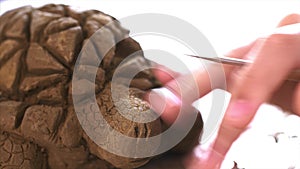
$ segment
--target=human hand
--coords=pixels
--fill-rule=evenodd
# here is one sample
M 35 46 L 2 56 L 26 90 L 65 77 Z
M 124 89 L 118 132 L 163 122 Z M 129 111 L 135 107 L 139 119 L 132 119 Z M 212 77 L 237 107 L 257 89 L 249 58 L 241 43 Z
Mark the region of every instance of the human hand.
M 231 57 L 253 59 L 254 63 L 250 65 L 240 68 L 224 65 L 224 69 L 227 81 L 228 91 L 232 93 L 232 97 L 227 110 L 222 121 L 217 137 L 207 151 L 199 148 L 194 151 L 202 151 L 200 157 L 192 154 L 190 159 L 194 159 L 187 162 L 187 168 L 219 168 L 224 157 L 233 143 L 246 128 L 253 118 L 257 110 L 262 103 L 269 101 L 277 104 L 285 109 L 300 115 L 300 84 L 295 82 L 286 82 L 285 79 L 289 73 L 296 69 L 300 69 L 300 23 L 300 15 L 293 14 L 288 16 L 281 21 L 277 30 L 273 33 L 265 37 L 259 39 L 248 45 L 232 51 L 227 56 Z M 156 69 L 155 73 L 158 79 L 162 81 L 166 88 L 170 89 L 176 95 L 166 96 L 167 101 L 165 109 L 157 109 L 162 112 L 161 116 L 167 123 L 172 123 L 176 118 L 182 104 L 188 104 L 199 98 L 199 95 L 192 94 L 191 90 L 180 92 L 181 84 L 186 84 L 186 79 L 193 77 L 198 84 L 196 88 L 202 96 L 212 90 L 210 86 L 210 82 L 208 73 L 202 70 L 196 71 L 191 75 L 184 75 L 182 76 L 167 70 L 163 71 Z M 189 102 L 178 99 L 182 96 L 190 96 Z M 149 101 L 155 111 L 157 103 Z

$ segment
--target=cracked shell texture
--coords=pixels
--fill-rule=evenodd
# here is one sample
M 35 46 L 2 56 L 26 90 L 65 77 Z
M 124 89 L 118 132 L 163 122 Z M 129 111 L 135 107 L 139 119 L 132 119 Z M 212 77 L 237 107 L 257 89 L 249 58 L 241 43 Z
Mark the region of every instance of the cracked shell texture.
M 128 120 L 121 116 L 111 99 L 110 85 L 114 71 L 121 62 L 128 56 L 134 54 L 129 64 L 123 64 L 130 70 L 139 69 L 139 66 L 149 64 L 144 57 L 139 44 L 128 36 L 128 30 L 121 27 L 119 22 L 107 25 L 116 19 L 102 12 L 94 10 L 79 12 L 65 5 L 48 4 L 39 8 L 27 6 L 8 11 L 0 17 L 0 169 L 9 168 L 40 169 L 75 169 L 80 168 L 89 169 L 136 168 L 148 162 L 150 158 L 139 159 L 122 157 L 107 152 L 92 141 L 82 128 L 73 107 L 72 95 L 79 96 L 75 103 L 84 103 L 89 101 L 92 92 L 84 89 L 77 84 L 83 84 L 94 88 L 97 100 L 97 105 L 105 119 L 113 128 L 121 133 L 135 138 L 148 137 L 159 134 L 162 130 L 163 123 L 160 119 L 147 123 L 141 124 Z M 132 104 L 131 112 L 139 113 L 140 109 L 150 109 L 142 104 L 141 95 L 147 90 L 160 86 L 148 69 L 138 73 L 131 81 L 130 90 L 133 94 L 130 98 L 120 101 Z M 95 50 L 95 58 L 83 61 L 78 69 L 79 73 L 72 79 L 74 66 L 78 55 L 93 34 L 101 28 L 105 36 L 86 50 Z M 86 116 L 86 122 L 98 126 L 102 124 L 91 121 L 97 119 Z M 199 131 L 189 136 L 190 140 L 196 140 L 202 128 L 201 124 Z M 191 147 L 191 141 L 181 144 L 182 149 Z M 100 65 L 95 65 L 100 58 L 104 58 Z M 105 49 L 113 44 L 109 51 L 105 52 Z M 138 102 L 132 103 L 130 99 L 138 100 Z M 124 39 L 114 45 L 118 39 Z M 92 75 L 96 71 L 96 78 Z M 124 75 L 124 79 L 129 78 Z M 202 125 L 202 120 L 198 120 Z

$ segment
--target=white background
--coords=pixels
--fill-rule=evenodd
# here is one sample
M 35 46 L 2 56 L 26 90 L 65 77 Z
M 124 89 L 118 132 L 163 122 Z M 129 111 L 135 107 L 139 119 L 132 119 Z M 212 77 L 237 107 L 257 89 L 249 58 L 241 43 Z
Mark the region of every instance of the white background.
M 62 3 L 71 5 L 79 10 L 92 9 L 97 9 L 109 14 L 118 19 L 135 14 L 148 13 L 160 13 L 175 16 L 189 22 L 200 30 L 209 40 L 214 47 L 218 54 L 222 54 L 231 49 L 247 43 L 264 34 L 272 30 L 285 15 L 292 13 L 300 13 L 300 1 L 290 0 L 265 0 L 261 1 L 257 0 L 250 1 L 234 0 L 230 1 L 212 0 L 201 1 L 191 0 L 182 1 L 168 0 L 162 1 L 154 0 L 118 1 L 114 0 L 82 1 L 33 1 L 28 0 L 18 1 L 11 0 L 7 1 L 1 1 L 0 10 L 1 14 L 6 11 L 20 6 L 27 5 L 40 6 L 47 3 Z M 252 127 L 238 140 L 229 153 L 222 167 L 227 168 L 232 167 L 232 160 L 238 161 L 240 167 L 249 168 L 287 168 L 291 166 L 296 166 L 300 169 L 300 119 L 290 115 L 286 115 L 274 107 L 267 106 L 263 106 L 260 110 L 255 120 L 251 125 Z M 143 48 L 150 48 L 160 41 L 148 39 L 147 38 L 137 38 Z M 268 136 L 277 132 L 285 132 L 280 138 L 279 143 L 275 143 L 273 138 Z M 200 108 L 205 118 L 209 108 L 206 106 Z M 161 49 L 168 49 L 168 43 L 161 43 Z M 295 135 L 299 138 L 290 138 Z
M 99 0 L 95 1 L 85 0 L 79 1 L 81 0 L 74 1 L 70 0 L 66 1 L 62 0 L 38 0 L 40 1 L 26 0 L 19 1 L 13 0 L 9 0 L 5 1 L 2 1 L 0 9 L 2 14 L 6 9 L 12 9 L 19 6 L 28 5 L 39 6 L 48 3 L 60 3 L 69 4 L 79 9 L 98 9 L 115 17 L 118 19 L 135 14 L 150 12 L 167 14 L 175 16 L 185 20 L 191 23 L 204 33 L 214 46 L 216 50 L 222 53 L 242 44 L 252 40 L 259 35 L 260 35 L 273 29 L 284 16 L 290 13 L 300 12 L 300 1 L 292 0 L 239 0 L 210 0 L 197 1 L 195 0 L 167 0 L 163 1 L 155 0 L 145 0 L 141 1 L 137 0 Z

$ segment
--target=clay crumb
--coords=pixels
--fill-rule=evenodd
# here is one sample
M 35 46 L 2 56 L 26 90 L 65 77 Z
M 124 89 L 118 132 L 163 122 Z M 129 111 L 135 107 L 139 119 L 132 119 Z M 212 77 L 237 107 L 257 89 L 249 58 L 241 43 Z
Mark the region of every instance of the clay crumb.
M 234 165 L 232 169 L 246 169 L 244 168 L 239 168 L 237 162 L 236 161 L 232 161 L 234 162 Z

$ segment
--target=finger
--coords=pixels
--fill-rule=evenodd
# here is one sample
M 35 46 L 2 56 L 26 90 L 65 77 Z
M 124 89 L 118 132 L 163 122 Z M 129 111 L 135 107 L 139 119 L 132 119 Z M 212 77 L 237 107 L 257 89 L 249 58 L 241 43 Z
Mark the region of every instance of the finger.
M 232 97 L 234 99 L 249 100 L 258 103 L 264 102 L 281 86 L 283 82 L 291 71 L 297 67 L 300 60 L 298 47 L 300 43 L 300 35 L 275 35 L 265 39 L 261 39 L 257 42 L 248 54 L 250 53 L 257 56 L 254 63 L 248 66 L 243 68 L 240 72 L 236 73 L 233 78 L 236 82 Z M 251 51 L 256 51 L 252 53 Z
M 294 112 L 300 116 L 300 84 L 297 85 L 295 82 L 287 82 L 277 91 L 279 92 L 276 92 L 271 101 L 271 103 L 278 105 L 285 110 L 290 112 Z M 282 19 L 278 25 L 278 27 L 280 27 L 292 24 L 299 23 L 300 23 L 300 14 L 291 14 Z
M 175 79 L 176 77 L 180 76 L 180 73 L 174 71 L 170 69 L 165 66 L 161 65 L 157 65 L 156 67 L 152 69 L 153 74 L 154 74 L 157 79 L 158 80 L 163 84 L 165 84 L 170 81 Z
M 219 169 L 221 165 L 220 161 L 221 162 L 222 160 L 223 162 L 224 156 L 214 151 L 208 146 L 208 147 L 205 145 L 200 145 L 196 147 L 195 147 L 193 151 L 189 154 L 187 156 L 184 160 L 183 163 L 186 169 L 197 169 L 201 168 L 210 169 Z M 208 159 L 212 159 L 215 161 L 208 161 Z
M 150 103 L 151 107 L 156 113 L 160 114 L 162 119 L 169 124 L 173 123 L 177 116 L 183 104 L 188 105 L 192 103 L 196 99 L 200 98 L 201 94 L 203 95 L 207 93 L 211 90 L 211 86 L 209 76 L 207 72 L 200 70 L 202 71 L 197 71 L 192 74 L 181 75 L 175 79 L 170 81 L 166 83 L 164 87 L 150 91 L 148 95 L 150 98 L 146 99 Z M 201 81 L 199 83 L 197 80 L 201 77 Z
M 298 83 L 298 85 L 296 89 L 295 90 L 294 97 L 293 101 L 294 100 L 293 108 L 293 112 L 299 116 L 300 116 L 300 83 Z
M 151 109 L 160 116 L 161 119 L 167 124 L 172 124 L 176 119 L 182 105 L 182 103 L 179 97 L 166 88 L 161 88 L 159 89 L 153 89 L 149 92 L 147 92 L 144 99 L 149 102 L 150 106 Z
M 253 46 L 254 45 L 256 41 L 254 41 L 248 44 L 232 50 L 224 55 L 227 57 L 238 58 L 244 58 L 245 56 Z
M 255 59 L 251 53 L 249 52 L 253 52 L 252 53 L 254 52 L 249 50 L 253 48 L 253 47 L 257 41 L 257 39 L 249 44 L 233 50 L 227 53 L 225 56 L 235 58 L 250 60 L 254 60 Z M 224 68 L 224 70 L 226 75 L 227 89 L 230 93 L 231 91 L 233 82 L 231 82 L 235 80 L 236 79 L 232 79 L 231 73 L 238 71 L 242 68 L 238 66 L 226 65 L 225 63 Z
M 213 150 L 219 153 L 223 156 L 225 156 L 232 144 L 246 128 L 246 126 L 250 123 L 254 116 L 258 107 L 259 107 L 259 104 L 252 103 L 248 101 L 238 100 L 231 100 L 227 110 L 225 114 L 219 129 L 218 134 L 212 147 Z M 209 161 L 215 161 L 220 159 L 209 159 Z
M 296 23 L 300 23 L 300 15 L 298 14 L 292 14 L 288 15 L 280 21 L 280 22 L 277 27 L 280 27 Z
M 270 102 L 273 104 L 280 106 L 283 110 L 291 112 L 295 112 L 295 111 L 297 108 L 292 104 L 294 99 L 293 97 L 295 90 L 297 86 L 297 82 L 287 81 L 279 88 L 279 90 L 274 93 Z M 282 19 L 278 25 L 278 27 L 282 27 L 288 25 L 298 23 L 300 23 L 300 15 L 298 14 L 291 14 Z M 294 101 L 294 105 L 297 105 L 297 101 L 296 104 Z
M 150 103 L 151 107 L 156 113 L 160 114 L 162 119 L 170 124 L 175 120 L 182 105 L 182 101 L 184 101 L 184 104 L 190 104 L 199 98 L 205 95 L 212 90 L 221 86 L 216 85 L 212 88 L 210 76 L 211 76 L 217 79 L 219 77 L 214 77 L 213 73 L 209 74 L 209 72 L 213 72 L 214 67 L 211 67 L 209 71 L 204 69 L 200 69 L 195 71 L 190 74 L 181 75 L 173 79 L 169 75 L 165 75 L 161 71 L 157 71 L 157 77 L 160 77 L 160 81 L 167 82 L 163 88 L 162 88 L 151 91 L 147 94 L 145 99 Z M 253 44 L 253 43 L 249 44 L 249 45 L 241 47 L 230 52 L 226 56 L 238 58 L 242 57 L 249 51 Z M 234 66 L 224 66 L 225 76 L 230 73 Z M 222 84 L 225 82 L 220 82 L 218 83 Z M 149 98 L 151 95 L 151 99 Z
M 268 99 L 273 92 L 278 88 L 283 80 L 295 65 L 294 64 L 297 50 L 296 45 L 300 43 L 296 39 L 291 40 L 293 48 L 288 48 L 286 44 L 290 44 L 287 39 L 279 39 L 275 35 L 275 38 L 263 39 L 258 40 L 245 57 L 254 58 L 255 62 L 240 72 L 240 76 L 236 76 L 232 80 L 237 82 L 233 83 L 232 92 L 232 97 L 222 122 L 216 139 L 212 147 L 212 152 L 217 152 L 224 156 L 225 156 L 232 144 L 246 128 L 253 118 L 260 104 Z M 221 163 L 222 159 L 213 157 L 210 157 L 207 161 L 210 163 Z M 284 20 L 280 25 L 291 23 L 291 17 Z M 291 55 L 292 59 L 283 59 L 287 55 Z
M 189 104 L 193 102 L 201 97 L 205 95 L 212 90 L 219 87 L 217 83 L 213 88 L 211 82 L 212 78 L 217 79 L 219 78 L 214 76 L 219 76 L 218 71 L 219 67 L 218 63 L 217 65 L 211 65 L 210 67 L 204 68 L 198 68 L 200 69 L 194 71 L 190 74 L 187 74 L 179 76 L 177 78 L 166 83 L 164 87 L 168 88 L 170 90 L 175 94 L 183 99 L 185 103 Z M 227 57 L 241 58 L 247 54 L 252 47 L 254 43 L 250 43 L 249 45 L 243 46 L 232 51 L 226 54 Z M 235 67 L 230 65 L 223 65 L 225 76 L 228 76 Z M 219 82 L 220 86 L 224 82 Z
M 295 90 L 297 86 L 297 82 L 291 81 L 285 81 L 281 87 L 274 93 L 270 101 L 271 104 L 274 104 L 281 107 L 284 111 L 293 112 L 293 108 L 292 110 L 293 104 L 293 97 L 296 90 Z

